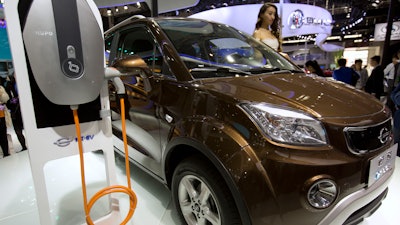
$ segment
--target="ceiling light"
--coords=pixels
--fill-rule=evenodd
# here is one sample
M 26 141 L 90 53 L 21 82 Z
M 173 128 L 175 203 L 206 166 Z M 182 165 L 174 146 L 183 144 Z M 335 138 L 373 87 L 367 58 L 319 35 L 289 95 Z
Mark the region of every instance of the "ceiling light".
M 339 36 L 331 36 L 326 39 L 327 40 L 339 40 L 342 38 Z
M 124 8 L 124 10 L 128 10 L 128 6 L 126 5 L 122 8 Z
M 107 9 L 107 15 L 110 15 L 108 16 L 112 15 L 112 10 L 111 9 Z
M 308 40 L 303 40 L 305 39 L 301 40 L 291 40 L 283 41 L 284 44 L 291 43 L 303 43 L 301 42 L 305 43 L 303 42 L 308 42 Z
M 360 34 L 354 34 L 350 35 L 346 35 L 345 34 L 344 39 L 357 38 L 362 37 L 362 35 Z

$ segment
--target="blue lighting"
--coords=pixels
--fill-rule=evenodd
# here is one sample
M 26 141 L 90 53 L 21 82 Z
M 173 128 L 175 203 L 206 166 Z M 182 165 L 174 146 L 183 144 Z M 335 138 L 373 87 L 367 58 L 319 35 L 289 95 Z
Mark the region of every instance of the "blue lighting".
M 12 59 L 11 54 L 8 38 L 7 31 L 5 28 L 0 28 L 0 60 L 2 61 L 6 60 L 10 60 Z
M 0 19 L 0 28 L 6 28 L 6 21 L 4 19 Z

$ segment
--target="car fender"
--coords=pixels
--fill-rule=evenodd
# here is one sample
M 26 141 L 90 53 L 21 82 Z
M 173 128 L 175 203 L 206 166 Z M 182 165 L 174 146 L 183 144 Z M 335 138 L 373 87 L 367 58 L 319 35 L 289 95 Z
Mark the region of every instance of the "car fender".
M 173 134 L 166 148 L 163 163 L 164 172 L 168 187 L 170 185 L 174 168 L 181 160 L 194 154 L 200 154 L 212 163 L 222 176 L 229 188 L 234 198 L 244 224 L 251 224 L 248 211 L 247 200 L 241 193 L 243 192 L 242 187 L 239 183 L 243 185 L 243 181 L 240 181 L 242 174 L 248 171 L 258 180 L 262 181 L 268 196 L 272 195 L 275 200 L 275 194 L 268 175 L 254 151 L 240 133 L 228 124 L 221 123 L 212 118 L 202 117 L 200 118 L 190 118 L 176 125 L 171 133 Z M 236 169 L 238 161 L 240 164 L 240 169 Z

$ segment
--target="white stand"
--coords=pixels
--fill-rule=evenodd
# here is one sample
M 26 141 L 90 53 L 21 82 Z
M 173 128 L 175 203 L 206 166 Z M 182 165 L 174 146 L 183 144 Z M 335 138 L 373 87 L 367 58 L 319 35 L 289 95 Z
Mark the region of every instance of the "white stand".
M 56 218 L 52 218 L 50 205 L 44 170 L 46 163 L 54 160 L 79 154 L 77 142 L 74 140 L 70 142 L 68 146 L 62 147 L 55 144 L 58 140 L 76 139 L 76 134 L 74 125 L 59 126 L 60 127 L 37 128 L 29 78 L 20 23 L 18 8 L 19 0 L 6 0 L 4 4 L 7 21 L 8 32 L 18 87 L 21 107 L 27 143 L 29 147 L 29 154 L 31 167 L 40 219 L 41 225 L 50 225 L 55 224 Z M 83 142 L 83 148 L 85 153 L 103 149 L 106 169 L 107 185 L 113 185 L 117 184 L 115 173 L 115 163 L 110 115 L 106 115 L 99 121 L 95 121 L 83 123 L 81 125 L 82 136 L 92 137 Z M 111 194 L 110 199 L 110 213 L 94 222 L 96 224 L 118 224 L 121 220 L 119 213 L 119 202 Z M 107 82 L 105 82 L 100 94 L 102 111 L 106 112 L 110 109 L 108 97 Z M 88 2 L 94 13 L 100 27 L 102 23 L 98 10 L 95 4 L 89 0 Z M 83 199 L 82 202 L 77 202 L 75 207 L 83 207 Z

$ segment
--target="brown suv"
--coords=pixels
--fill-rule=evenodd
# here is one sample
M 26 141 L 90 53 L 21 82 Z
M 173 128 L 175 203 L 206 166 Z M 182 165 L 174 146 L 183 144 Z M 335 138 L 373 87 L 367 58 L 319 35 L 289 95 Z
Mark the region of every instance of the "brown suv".
M 396 150 L 392 140 L 392 121 L 390 111 L 382 104 L 369 95 L 344 84 L 305 74 L 298 67 L 264 44 L 226 25 L 186 18 L 151 18 L 133 17 L 107 31 L 105 35 L 106 52 L 110 64 L 131 76 L 122 77 L 126 94 L 115 94 L 114 87 L 110 84 L 110 96 L 113 113 L 113 130 L 115 136 L 121 137 L 121 122 L 119 118 L 118 98 L 126 97 L 128 105 L 126 112 L 128 119 L 127 129 L 131 160 L 171 189 L 174 203 L 183 223 L 190 225 L 198 224 L 229 225 L 241 224 L 272 225 L 352 224 L 358 222 L 375 210 L 386 196 L 389 179 L 393 173 Z M 115 145 L 117 152 L 122 151 L 121 142 L 116 139 Z

